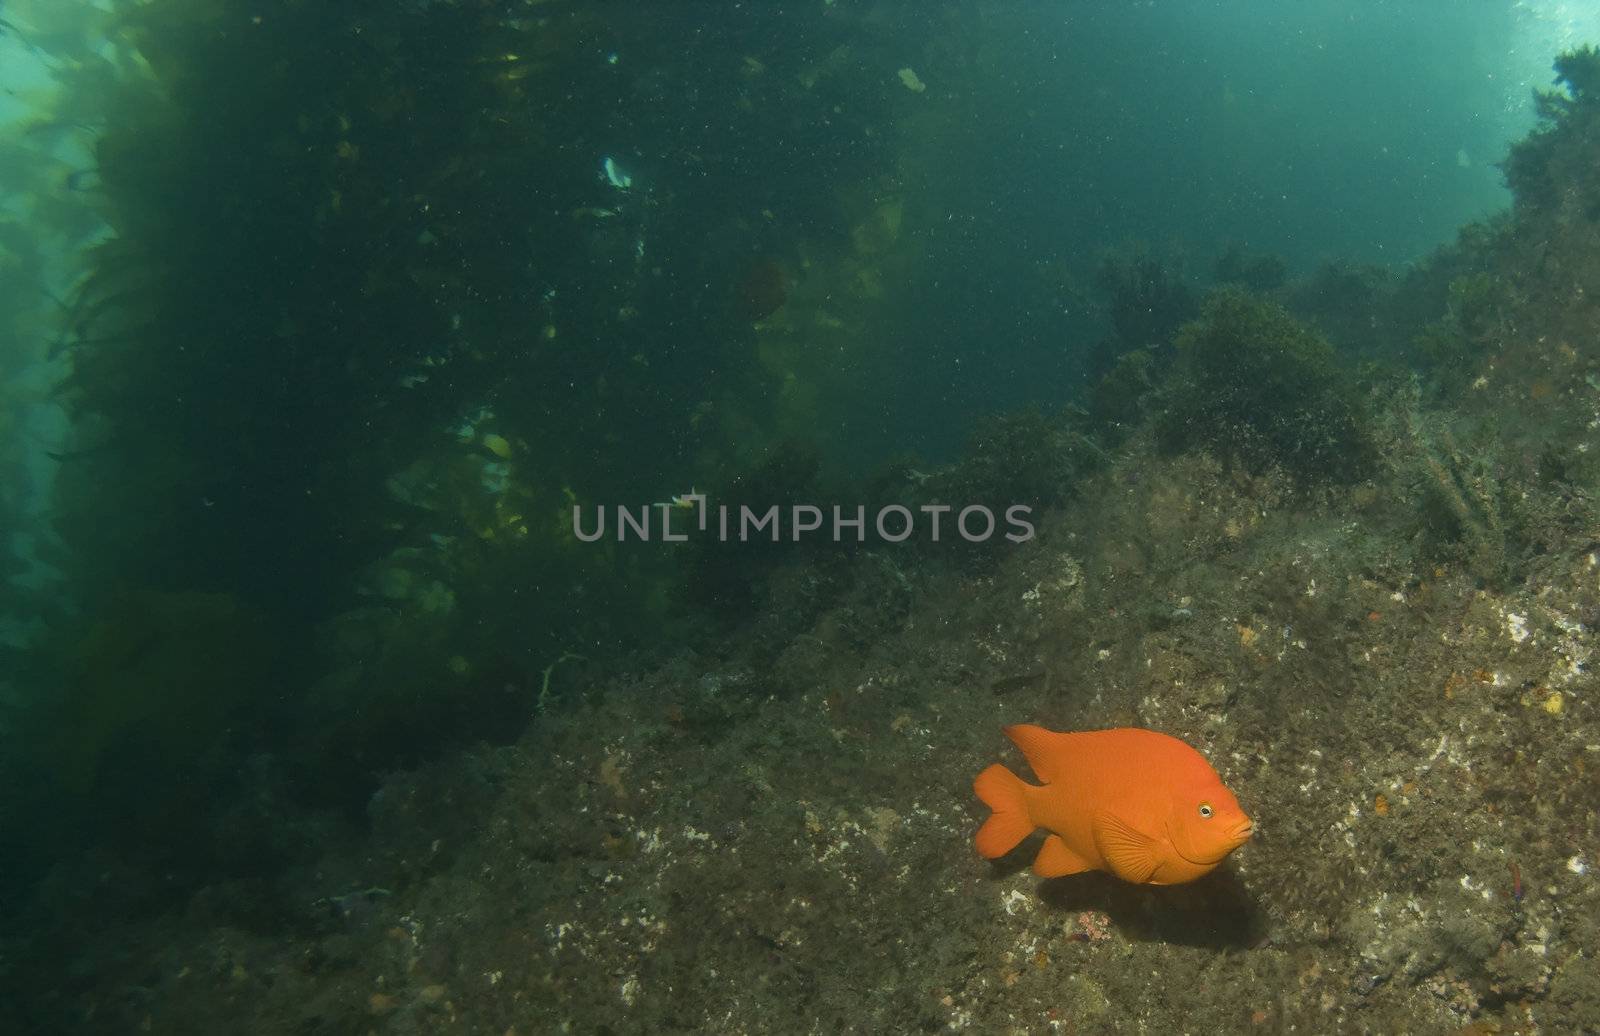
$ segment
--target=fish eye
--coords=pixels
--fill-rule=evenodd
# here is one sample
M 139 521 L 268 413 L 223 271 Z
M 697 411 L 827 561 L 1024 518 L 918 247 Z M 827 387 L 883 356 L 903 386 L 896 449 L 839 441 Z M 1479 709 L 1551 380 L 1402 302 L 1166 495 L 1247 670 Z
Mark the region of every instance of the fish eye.
M 1214 811 L 1212 806 L 1206 802 L 1202 802 L 1199 806 L 1199 812 L 1203 819 L 1212 817 Z

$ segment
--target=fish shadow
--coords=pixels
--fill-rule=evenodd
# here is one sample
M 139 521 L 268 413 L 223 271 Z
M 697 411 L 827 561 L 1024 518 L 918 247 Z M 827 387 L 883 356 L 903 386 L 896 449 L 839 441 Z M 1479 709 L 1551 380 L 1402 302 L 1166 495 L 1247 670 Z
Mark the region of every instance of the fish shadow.
M 1049 909 L 1065 913 L 1099 909 L 1110 917 L 1114 926 L 1131 941 L 1158 942 L 1209 949 L 1245 949 L 1262 944 L 1268 933 L 1267 915 L 1237 875 L 1224 866 L 1191 883 L 1171 886 L 1134 885 L 1099 872 L 1042 880 L 1037 894 Z
M 1237 875 L 1225 864 L 1196 881 L 1174 886 L 1134 885 L 1104 873 L 1093 872 L 1038 881 L 1037 896 L 1049 911 L 1066 915 L 1094 910 L 1107 914 L 1118 931 L 1130 941 L 1163 943 L 1220 950 L 1250 949 L 1266 943 L 1270 931 L 1267 914 Z M 1029 857 L 1019 853 L 993 862 L 992 873 L 996 878 L 1026 870 Z

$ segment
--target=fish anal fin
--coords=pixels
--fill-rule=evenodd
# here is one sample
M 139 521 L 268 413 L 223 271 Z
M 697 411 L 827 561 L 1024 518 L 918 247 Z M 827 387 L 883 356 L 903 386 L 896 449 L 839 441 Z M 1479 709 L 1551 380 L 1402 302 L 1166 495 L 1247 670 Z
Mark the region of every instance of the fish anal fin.
M 1044 841 L 1032 865 L 1035 874 L 1043 878 L 1053 878 L 1075 874 L 1094 869 L 1091 865 L 1069 847 L 1059 835 L 1051 834 Z
M 1102 811 L 1096 813 L 1094 820 L 1095 842 L 1101 854 L 1114 874 L 1126 881 L 1134 883 L 1148 883 L 1156 872 L 1159 862 L 1154 839 L 1132 827 L 1114 813 Z

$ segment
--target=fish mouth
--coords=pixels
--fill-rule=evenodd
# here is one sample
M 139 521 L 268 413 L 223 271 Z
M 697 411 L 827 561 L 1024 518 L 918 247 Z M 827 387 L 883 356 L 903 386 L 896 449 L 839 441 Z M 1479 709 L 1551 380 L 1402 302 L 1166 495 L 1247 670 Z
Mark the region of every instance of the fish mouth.
M 1189 862 L 1204 867 L 1215 866 L 1251 838 L 1255 830 L 1253 822 L 1250 818 L 1244 817 L 1228 828 L 1220 844 L 1213 852 L 1191 856 L 1178 847 L 1178 842 L 1169 838 L 1178 855 Z
M 1204 865 L 1213 865 L 1219 863 L 1230 854 L 1250 839 L 1254 832 L 1254 826 L 1251 820 L 1245 818 L 1229 829 L 1219 850 L 1206 859 L 1192 861 Z
M 1245 818 L 1234 825 L 1227 833 L 1226 848 L 1222 854 L 1224 856 L 1231 852 L 1250 840 L 1255 831 L 1254 824 L 1249 818 Z

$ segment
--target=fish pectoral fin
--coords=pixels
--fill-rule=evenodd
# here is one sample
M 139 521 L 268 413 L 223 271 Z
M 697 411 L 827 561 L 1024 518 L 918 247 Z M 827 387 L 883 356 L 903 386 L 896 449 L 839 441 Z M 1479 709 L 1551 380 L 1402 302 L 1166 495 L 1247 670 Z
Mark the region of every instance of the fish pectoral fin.
M 1091 865 L 1069 847 L 1058 834 L 1050 834 L 1043 843 L 1032 865 L 1035 875 L 1044 878 L 1061 877 L 1094 869 Z
M 1094 828 L 1097 847 L 1115 874 L 1124 880 L 1135 883 L 1148 883 L 1156 872 L 1159 862 L 1154 840 L 1131 826 L 1115 814 L 1103 811 L 1096 814 Z

